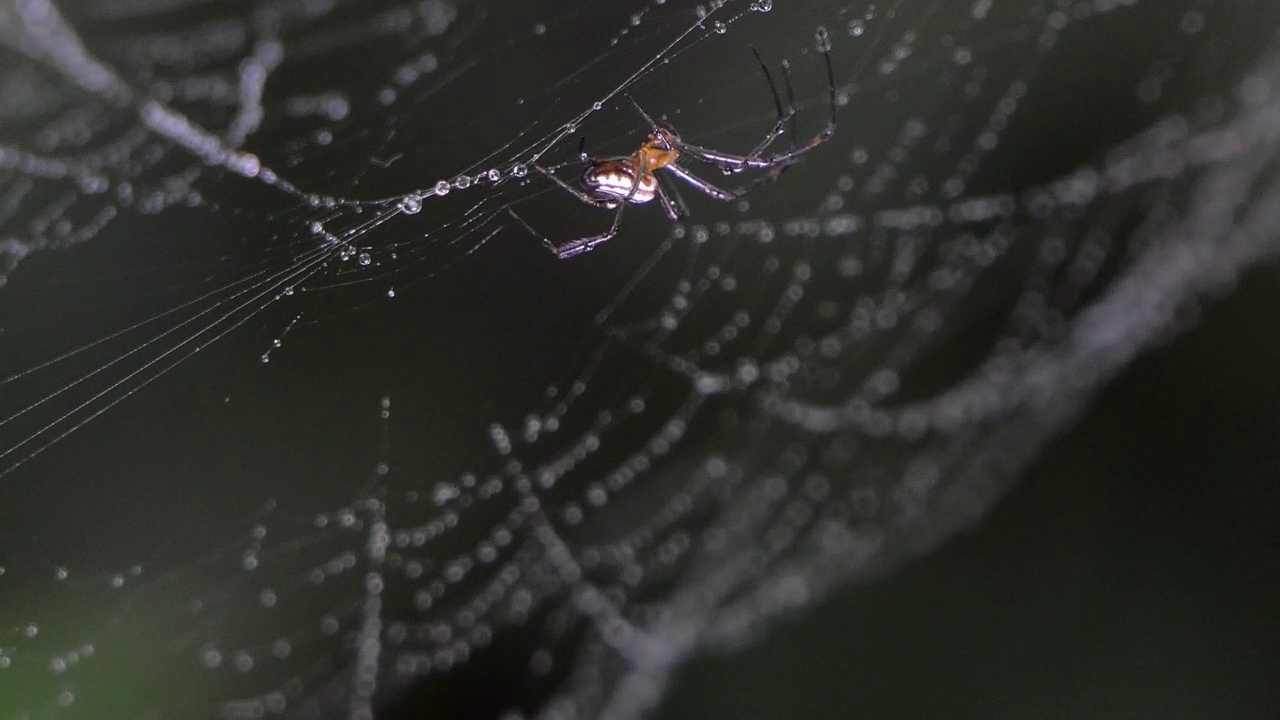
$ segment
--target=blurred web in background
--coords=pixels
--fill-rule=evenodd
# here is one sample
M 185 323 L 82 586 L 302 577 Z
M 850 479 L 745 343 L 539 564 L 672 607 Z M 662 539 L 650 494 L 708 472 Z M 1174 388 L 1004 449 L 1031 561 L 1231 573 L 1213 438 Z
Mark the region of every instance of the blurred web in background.
M 0 5 L 0 277 L 8 277 L 0 433 L 3 502 L 18 503 L 39 481 L 37 465 L 193 360 L 226 351 L 223 339 L 256 329 L 272 334 L 259 359 L 288 366 L 292 332 L 326 333 L 325 318 L 395 300 L 468 263 L 482 263 L 499 233 L 510 246 L 509 206 L 604 224 L 529 170 L 531 162 L 572 165 L 578 136 L 628 153 L 642 132 L 616 93 L 636 91 L 697 143 L 727 148 L 768 128 L 774 109 L 744 46 L 759 33 L 782 37 L 778 56 L 790 64 L 804 123 L 820 123 L 824 99 L 813 29 L 830 32 L 841 110 L 836 138 L 766 191 L 727 208 L 697 202 L 690 222 L 657 226 L 635 207 L 606 252 L 629 252 L 624 281 L 597 296 L 580 348 L 559 351 L 538 399 L 515 407 L 459 407 L 454 418 L 479 443 L 424 468 L 395 460 L 402 390 L 383 398 L 368 475 L 349 483 L 349 498 L 312 513 L 264 488 L 257 514 L 174 538 L 183 549 L 131 555 L 95 539 L 121 562 L 83 564 L 74 552 L 6 533 L 0 582 L 16 601 L 0 626 L 0 682 L 4 717 L 370 717 L 394 713 L 477 665 L 514 663 L 510 717 L 635 717 L 656 705 L 673 670 L 696 653 L 749 643 L 773 617 L 812 605 L 840 584 L 871 578 L 979 520 L 1048 438 L 1072 419 L 1092 393 L 1140 353 L 1195 320 L 1198 297 L 1228 289 L 1243 270 L 1275 252 L 1280 95 L 1273 17 L 1245 19 L 1232 3 L 883 2 L 796 8 L 791 3 L 639 4 L 620 10 L 520 11 L 485 3 L 141 2 L 55 6 L 31 0 Z M 152 215 L 243 222 L 235 236 L 195 236 L 186 264 L 142 265 L 163 304 L 90 336 L 32 357 L 33 339 L 57 334 L 15 299 L 28 262 L 109 238 L 113 225 Z M 1036 88 L 1071 78 L 1085 95 L 1115 92 L 1141 121 L 1118 137 L 1078 117 L 1081 138 L 1037 135 L 1037 126 L 1057 130 Z M 1136 75 L 1099 89 L 1063 70 L 1083 42 L 1120 37 Z M 467 85 L 509 71 L 504 90 L 541 87 L 500 107 L 467 97 Z M 1065 144 L 1070 164 L 1018 167 L 1019 156 L 1050 155 Z M 555 271 L 590 273 L 584 258 Z

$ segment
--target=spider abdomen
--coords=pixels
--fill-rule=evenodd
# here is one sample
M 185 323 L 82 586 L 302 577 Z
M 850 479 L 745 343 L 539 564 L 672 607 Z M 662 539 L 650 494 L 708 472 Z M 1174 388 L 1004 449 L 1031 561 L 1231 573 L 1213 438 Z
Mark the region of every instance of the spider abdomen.
M 657 188 L 656 178 L 650 173 L 642 173 L 637 184 L 636 170 L 627 163 L 615 161 L 593 165 L 583 175 L 582 182 L 585 188 L 597 199 L 637 204 L 650 202 L 655 197 Z

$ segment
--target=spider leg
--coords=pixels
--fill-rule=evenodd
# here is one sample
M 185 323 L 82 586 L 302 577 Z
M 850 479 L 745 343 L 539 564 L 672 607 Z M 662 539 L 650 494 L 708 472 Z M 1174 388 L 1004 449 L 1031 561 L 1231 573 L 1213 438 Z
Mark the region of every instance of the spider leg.
M 797 112 L 795 106 L 795 95 L 790 72 L 790 63 L 784 59 L 781 63 L 782 74 L 786 97 L 786 110 L 784 111 L 775 82 L 756 49 L 752 47 L 752 51 L 764 74 L 772 95 L 777 113 L 777 121 L 772 129 L 751 152 L 742 158 L 744 164 L 736 164 L 732 160 L 716 159 L 708 156 L 717 152 L 694 146 L 681 150 L 694 150 L 688 154 L 693 157 L 713 165 L 728 174 L 739 172 L 750 166 L 750 159 L 758 159 L 785 131 L 790 130 L 791 142 L 788 152 L 795 153 L 798 145 Z M 771 177 L 766 180 L 753 182 L 744 188 L 750 188 L 775 180 L 795 163 L 795 160 L 788 160 L 772 166 Z
M 830 115 L 826 127 L 805 144 L 781 153 L 762 157 L 761 154 L 776 137 L 785 131 L 785 125 L 788 117 L 780 117 L 779 122 L 760 145 L 749 154 L 740 155 L 713 150 L 677 140 L 677 149 L 682 153 L 730 173 L 735 173 L 747 169 L 770 169 L 780 173 L 793 164 L 804 154 L 830 139 L 835 132 L 837 111 L 834 75 L 829 48 L 829 42 L 820 42 L 819 46 L 826 68 Z M 788 90 L 789 102 L 792 106 L 790 112 L 794 115 L 794 95 L 790 88 L 789 73 L 784 66 L 784 81 Z
M 619 217 L 615 216 L 615 223 L 609 232 L 585 238 L 580 238 L 565 245 L 558 246 L 536 230 L 512 208 L 508 207 L 507 212 L 532 235 L 539 239 L 547 250 L 559 258 L 567 258 L 590 250 L 595 245 L 611 239 L 617 232 Z M 582 202 L 596 207 L 611 208 L 612 204 L 592 197 L 579 189 L 566 183 L 542 166 L 534 165 L 537 170 Z
M 677 221 L 689 215 L 689 211 L 677 188 L 673 186 L 667 187 L 663 176 L 655 175 L 657 181 L 656 194 L 665 212 L 671 221 Z
M 532 235 L 540 240 L 544 248 L 559 259 L 566 259 L 590 251 L 598 245 L 608 241 L 617 234 L 620 223 L 621 211 L 624 206 L 620 206 L 615 214 L 614 223 L 608 231 L 595 235 L 579 238 L 558 246 L 535 229 L 511 208 L 507 208 L 508 213 Z
M 782 65 L 788 101 L 785 111 L 779 95 L 777 85 L 757 49 L 752 45 L 751 50 L 764 75 L 774 103 L 777 117 L 775 125 L 746 157 L 758 157 L 784 133 L 789 122 L 793 135 L 793 147 L 796 143 L 794 139 L 796 111 L 794 105 L 794 93 L 790 82 L 789 65 L 784 61 Z
M 784 115 L 784 110 L 773 78 L 757 49 L 752 45 L 751 50 L 764 75 L 772 96 L 775 106 L 777 116 L 780 121 Z
M 821 134 L 807 144 L 781 153 L 762 157 L 755 155 L 741 155 L 714 150 L 681 142 L 678 149 L 681 153 L 711 165 L 727 173 L 737 173 L 747 169 L 764 169 L 785 168 L 796 163 L 800 157 L 824 142 L 830 136 Z
M 548 239 L 539 233 L 525 220 L 519 215 L 512 208 L 508 207 L 507 212 L 519 223 L 527 230 L 529 234 L 539 239 L 545 248 L 554 255 L 560 256 L 559 248 Z
M 539 165 L 534 165 L 535 169 L 554 182 L 563 189 L 574 195 L 577 199 L 586 204 L 592 205 L 597 207 L 608 208 L 612 207 L 612 203 L 596 199 L 580 189 L 569 184 L 560 179 L 547 169 Z
M 788 116 L 790 120 L 789 127 L 791 138 L 791 148 L 794 149 L 799 144 L 798 133 L 797 113 L 795 109 L 795 97 L 793 85 L 791 81 L 790 66 L 789 62 L 784 59 L 781 64 L 787 101 L 787 105 L 789 112 Z
M 732 201 L 759 187 L 777 180 L 785 169 L 789 167 L 792 163 L 781 166 L 773 171 L 760 176 L 745 184 L 733 189 L 725 189 L 695 175 L 687 169 L 678 164 L 668 164 L 662 168 L 706 195 L 722 202 Z
M 567 259 L 587 252 L 615 237 L 619 230 L 623 212 L 640 187 L 642 174 L 636 173 L 630 193 L 621 201 L 609 200 L 599 200 L 557 178 L 554 174 L 542 167 L 535 165 L 536 169 L 583 202 L 598 207 L 615 209 L 612 225 L 606 232 L 578 238 L 558 246 L 536 230 L 509 206 L 507 212 L 530 233 L 539 239 L 545 248 L 559 259 Z M 665 211 L 671 201 L 659 184 L 657 192 L 662 199 Z
M 646 124 L 650 127 L 651 133 L 656 137 L 662 139 L 665 137 L 662 126 L 648 114 L 630 94 L 624 94 L 624 96 L 641 116 Z M 665 144 L 665 138 L 662 142 Z M 665 149 L 673 149 L 669 147 Z
M 713 165 L 729 173 L 738 172 L 751 167 L 750 160 L 759 157 L 780 137 L 790 128 L 793 136 L 792 151 L 796 145 L 796 112 L 794 104 L 794 92 L 790 79 L 789 64 L 784 61 L 782 67 L 788 101 L 785 111 L 779 94 L 777 85 L 757 49 L 752 45 L 751 50 L 765 78 L 774 103 L 777 117 L 775 124 L 760 142 L 746 155 L 723 153 L 687 143 L 681 142 L 679 148 L 681 152 Z
M 614 237 L 618 233 L 623 212 L 627 206 L 627 202 L 620 202 L 617 207 L 611 227 L 606 232 L 573 240 L 557 247 L 555 254 L 560 259 L 566 259 L 592 250 L 597 246 L 606 242 Z
M 676 177 L 684 181 L 701 192 L 719 201 L 726 202 L 734 200 L 739 194 L 724 190 L 705 180 L 696 176 L 678 164 L 672 162 L 661 169 L 668 171 Z

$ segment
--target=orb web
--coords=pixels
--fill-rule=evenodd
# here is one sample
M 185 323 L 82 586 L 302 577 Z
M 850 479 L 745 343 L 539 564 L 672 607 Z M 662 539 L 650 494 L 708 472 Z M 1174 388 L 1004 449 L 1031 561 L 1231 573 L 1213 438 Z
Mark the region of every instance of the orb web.
M 1 711 L 21 717 L 393 717 L 462 708 L 499 717 L 638 717 L 653 708 L 684 660 L 750 642 L 775 618 L 811 606 L 840 585 L 872 579 L 980 521 L 1043 444 L 1132 359 L 1195 320 L 1197 304 L 1276 251 L 1280 98 L 1274 15 L 1250 18 L 1228 3 L 886 3 L 656 2 L 570 9 L 476 3 L 132 2 L 103 5 L 17 0 L 0 6 L 0 280 L 0 474 L 0 583 L 11 602 L 0 630 Z M 618 236 L 588 255 L 557 263 L 508 214 L 514 208 L 549 237 L 567 239 L 604 230 L 611 214 L 580 204 L 536 170 L 580 171 L 579 137 L 593 156 L 626 156 L 646 135 L 624 93 L 698 145 L 743 152 L 777 120 L 751 47 L 791 79 L 801 134 L 825 123 L 826 81 L 819 45 L 830 45 L 836 75 L 837 134 L 777 179 L 729 205 L 688 195 L 692 216 L 671 224 L 650 206 L 628 207 Z

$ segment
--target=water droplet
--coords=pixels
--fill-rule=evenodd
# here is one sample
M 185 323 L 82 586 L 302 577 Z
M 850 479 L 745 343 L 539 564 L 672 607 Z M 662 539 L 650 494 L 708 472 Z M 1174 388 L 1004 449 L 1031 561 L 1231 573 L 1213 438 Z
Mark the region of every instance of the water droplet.
M 727 27 L 725 23 L 720 21 L 716 21 L 713 26 L 714 31 L 718 34 L 725 34 L 727 31 Z
M 434 188 L 435 194 L 442 196 L 448 194 L 451 188 L 448 182 L 449 181 L 441 180 L 436 183 Z
M 371 264 L 372 260 L 371 255 L 367 252 L 361 252 L 358 256 L 358 263 L 362 266 L 367 266 Z
M 416 214 L 422 210 L 422 201 L 421 197 L 415 194 L 410 194 L 403 197 L 399 202 L 398 206 L 401 211 L 406 214 Z
M 771 11 L 773 7 L 773 3 L 772 0 L 757 0 L 751 4 L 751 9 L 757 12 L 766 13 Z
M 511 173 L 514 177 L 521 178 L 527 176 L 527 167 L 523 164 L 517 164 L 512 167 Z
M 453 184 L 454 187 L 461 190 L 469 187 L 472 181 L 470 177 L 463 175 L 456 178 Z
M 829 34 L 825 27 L 819 26 L 815 33 L 816 46 L 819 51 L 823 53 L 829 53 L 831 49 L 831 42 Z
M 219 667 L 223 660 L 221 653 L 214 649 L 210 648 L 203 651 L 201 655 L 201 661 L 206 668 L 213 669 Z

